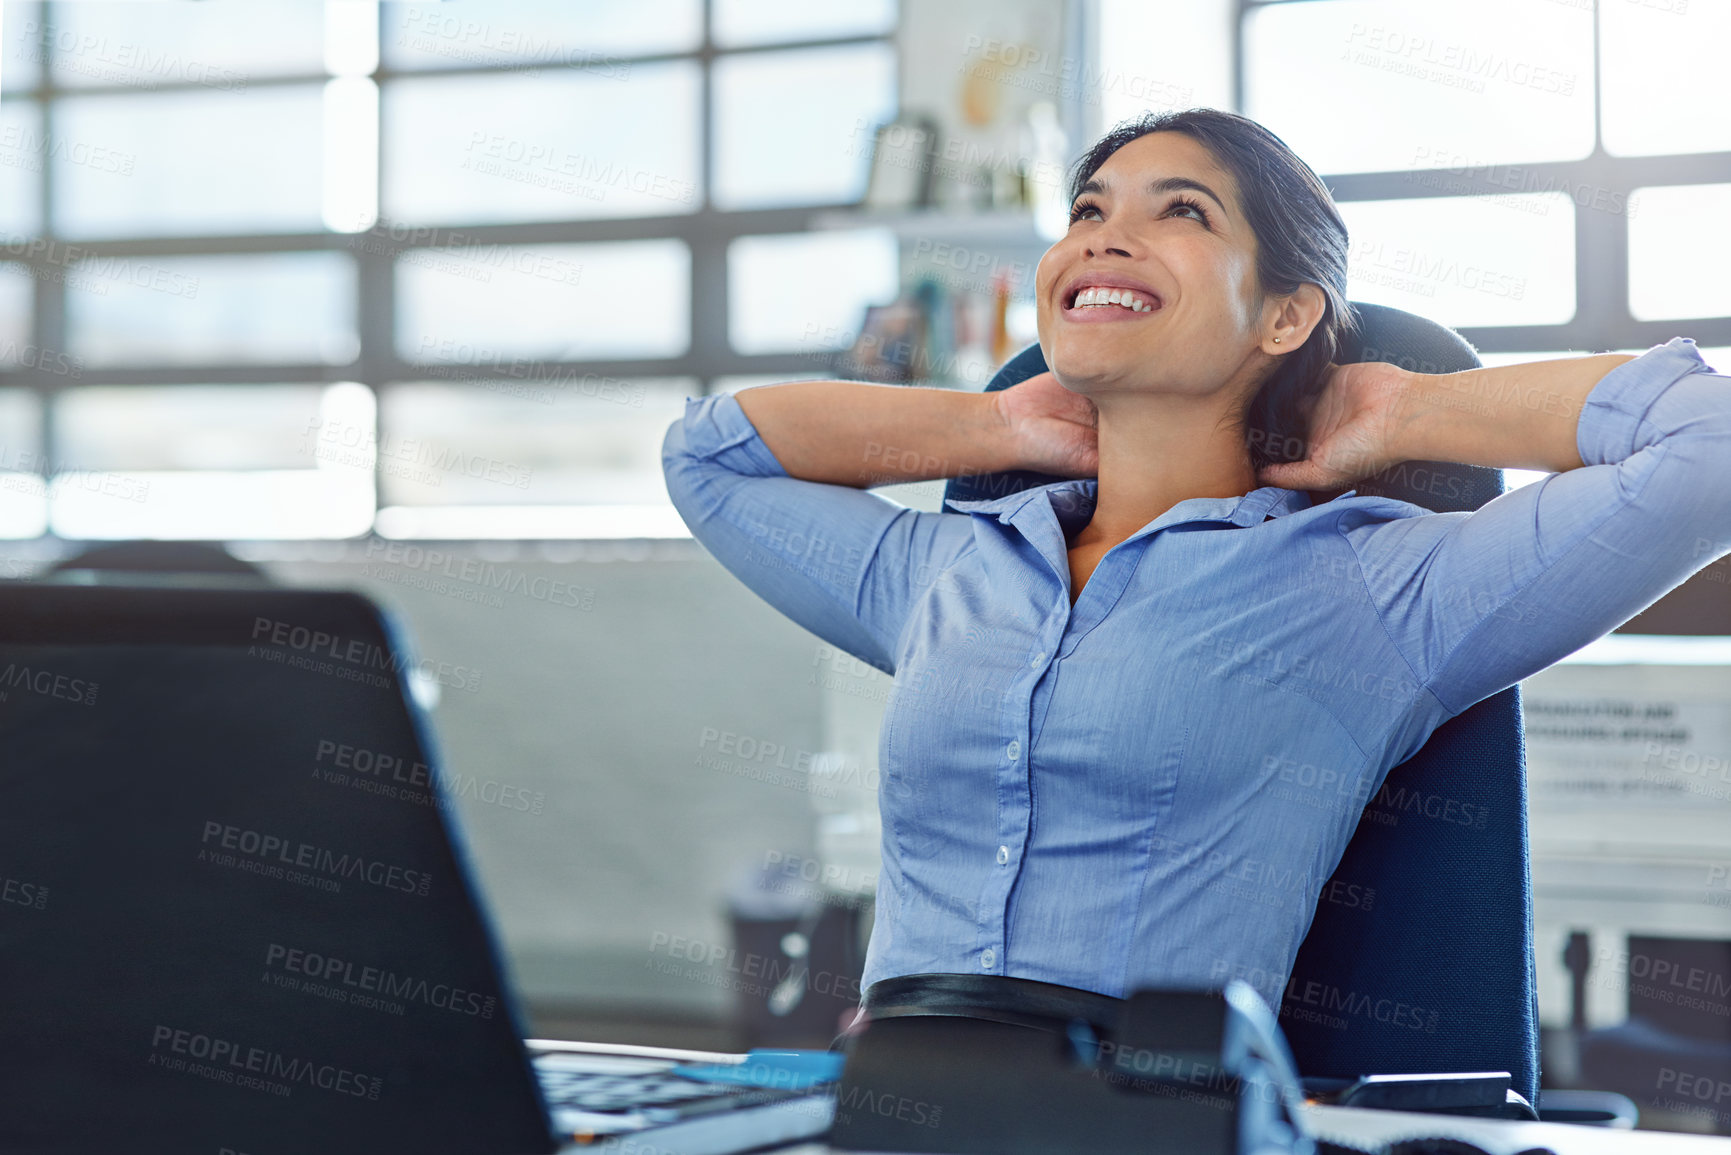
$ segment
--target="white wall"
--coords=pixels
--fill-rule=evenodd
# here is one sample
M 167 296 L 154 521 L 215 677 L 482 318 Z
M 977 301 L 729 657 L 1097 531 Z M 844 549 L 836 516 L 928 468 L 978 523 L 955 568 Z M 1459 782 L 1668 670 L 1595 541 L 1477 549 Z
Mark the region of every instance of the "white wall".
M 546 796 L 538 816 L 464 798 L 460 806 L 479 872 L 525 996 L 538 1001 L 719 1015 L 729 1004 L 725 988 L 698 981 L 691 967 L 672 977 L 649 966 L 656 934 L 725 943 L 724 894 L 736 872 L 780 855 L 810 855 L 815 814 L 800 771 L 776 769 L 820 748 L 822 704 L 812 677 L 818 640 L 768 607 L 695 545 L 686 541 L 656 546 L 652 557 L 630 561 L 611 545 L 557 544 L 570 560 L 548 560 L 542 547 L 440 545 L 458 560 L 432 569 L 392 562 L 361 545 L 317 547 L 335 558 L 262 562 L 285 584 L 356 587 L 401 613 L 422 657 L 477 667 L 484 672 L 477 692 L 444 689 L 432 716 L 450 771 L 482 781 L 495 780 Z M 541 578 L 592 592 L 588 611 L 506 591 L 498 607 L 467 600 L 486 591 L 480 582 L 444 579 L 458 595 L 407 586 L 461 570 L 481 550 L 507 585 L 542 591 Z M 720 739 L 704 740 L 705 728 L 786 746 L 790 755 L 757 762 L 723 757 L 728 773 L 696 764 L 701 755 L 718 756 Z M 742 776 L 755 769 L 779 782 Z

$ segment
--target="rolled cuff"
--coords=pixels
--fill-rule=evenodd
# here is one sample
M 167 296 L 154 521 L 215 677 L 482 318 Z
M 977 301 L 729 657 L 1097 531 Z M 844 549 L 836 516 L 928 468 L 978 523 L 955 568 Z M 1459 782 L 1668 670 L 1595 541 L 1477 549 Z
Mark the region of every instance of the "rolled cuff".
M 682 419 L 686 452 L 694 458 L 712 461 L 737 475 L 757 477 L 787 477 L 786 471 L 761 438 L 732 393 L 723 393 L 687 399 Z
M 1661 438 L 1664 432 L 1647 422 L 1647 415 L 1656 401 L 1673 383 L 1694 372 L 1712 372 L 1700 355 L 1692 338 L 1676 337 L 1611 370 L 1588 392 L 1577 428 L 1577 450 L 1585 465 L 1618 463 Z

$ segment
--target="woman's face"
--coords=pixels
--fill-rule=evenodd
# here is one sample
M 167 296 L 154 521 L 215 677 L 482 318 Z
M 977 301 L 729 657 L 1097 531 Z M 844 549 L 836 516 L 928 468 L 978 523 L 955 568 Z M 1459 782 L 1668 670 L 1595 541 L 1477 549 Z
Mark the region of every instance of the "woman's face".
M 1042 256 L 1036 275 L 1039 340 L 1046 361 L 1063 386 L 1097 399 L 1114 392 L 1176 392 L 1205 397 L 1229 386 L 1235 394 L 1265 374 L 1266 362 L 1260 350 L 1274 317 L 1257 284 L 1256 240 L 1240 208 L 1236 183 L 1204 146 L 1185 134 L 1166 131 L 1146 134 L 1121 147 L 1106 160 L 1074 203 L 1068 233 Z M 1092 288 L 1131 293 L 1131 305 L 1094 303 Z

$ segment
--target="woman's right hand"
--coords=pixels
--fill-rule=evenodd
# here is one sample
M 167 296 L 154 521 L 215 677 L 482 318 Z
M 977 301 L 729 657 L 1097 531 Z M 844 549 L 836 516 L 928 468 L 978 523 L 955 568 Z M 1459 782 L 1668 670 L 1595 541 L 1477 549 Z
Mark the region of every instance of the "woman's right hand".
M 1098 416 L 1094 402 L 1063 387 L 1049 370 L 1033 376 L 1011 387 L 989 394 L 1012 439 L 1023 468 L 1062 477 L 1077 478 L 1098 476 L 1097 428 Z

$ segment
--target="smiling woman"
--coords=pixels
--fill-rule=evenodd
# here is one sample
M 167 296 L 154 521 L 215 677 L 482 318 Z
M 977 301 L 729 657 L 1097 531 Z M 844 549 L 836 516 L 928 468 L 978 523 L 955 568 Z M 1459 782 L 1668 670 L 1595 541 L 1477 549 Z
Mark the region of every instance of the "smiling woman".
M 883 863 L 863 984 L 905 976 L 959 974 L 1118 996 L 1138 986 L 1213 987 L 1245 974 L 1274 1002 L 1367 799 L 1444 721 L 1609 632 L 1731 547 L 1731 387 L 1681 336 L 1638 357 L 1604 355 L 1427 375 L 1380 363 L 1334 366 L 1345 322 L 1346 227 L 1316 175 L 1272 133 L 1231 113 L 1197 109 L 1119 127 L 1077 162 L 1070 229 L 1042 258 L 1035 284 L 1041 349 L 1050 371 L 989 395 L 824 380 L 772 385 L 691 400 L 664 440 L 663 465 L 673 502 L 699 541 L 759 596 L 833 645 L 896 677 L 880 744 Z M 1550 473 L 1469 513 L 1435 513 L 1345 487 L 1402 461 L 1449 461 Z M 876 484 L 1021 469 L 1070 479 L 929 514 L 861 491 Z
M 1246 118 L 1210 109 L 1195 109 L 1129 121 L 1104 136 L 1078 161 L 1072 183 L 1071 229 L 1040 262 L 1041 346 L 1067 386 L 1080 391 L 1088 357 L 1123 364 L 1124 353 L 1094 334 L 1073 341 L 1051 323 L 1054 303 L 1071 322 L 1093 319 L 1073 309 L 1075 291 L 1084 284 L 1143 289 L 1159 306 L 1174 305 L 1157 338 L 1138 330 L 1123 339 L 1154 351 L 1171 379 L 1193 382 L 1220 372 L 1219 360 L 1247 343 L 1252 325 L 1266 342 L 1234 369 L 1230 392 L 1239 401 L 1229 425 L 1245 437 L 1254 467 L 1292 458 L 1304 430 L 1304 409 L 1314 398 L 1352 323 L 1346 300 L 1348 237 L 1346 227 L 1321 181 L 1268 130 Z M 1126 268 L 1098 259 L 1115 244 L 1124 253 L 1120 230 L 1134 231 L 1139 246 L 1154 247 L 1170 278 L 1187 281 L 1185 302 L 1172 295 L 1179 285 L 1142 285 Z M 1161 174 L 1141 188 L 1129 176 L 1144 170 Z M 1286 328 L 1276 327 L 1274 314 L 1284 308 Z M 1051 356 L 1069 362 L 1062 371 Z

